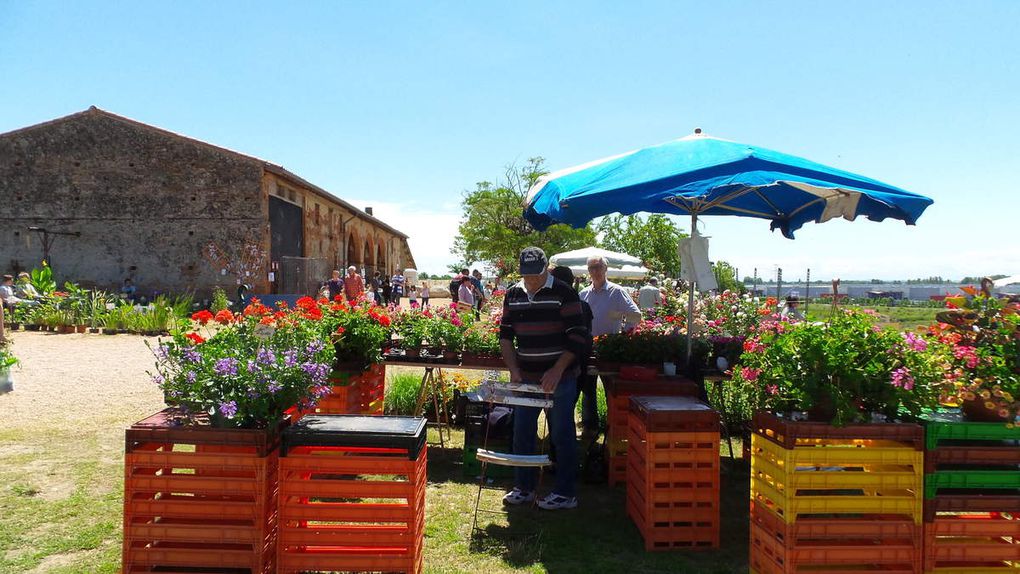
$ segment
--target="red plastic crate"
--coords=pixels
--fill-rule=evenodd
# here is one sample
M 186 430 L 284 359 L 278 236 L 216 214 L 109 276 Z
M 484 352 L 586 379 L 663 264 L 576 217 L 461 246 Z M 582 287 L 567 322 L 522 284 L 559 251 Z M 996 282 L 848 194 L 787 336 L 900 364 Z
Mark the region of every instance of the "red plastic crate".
M 882 423 L 854 424 L 838 427 L 825 423 L 789 420 L 764 411 L 758 411 L 754 416 L 752 422 L 752 430 L 787 449 L 791 449 L 797 446 L 805 446 L 829 439 L 850 440 L 883 440 L 900 442 L 911 446 L 916 450 L 924 450 L 924 430 L 921 425 L 906 423 Z
M 632 396 L 630 402 L 630 414 L 640 420 L 647 433 L 720 432 L 720 415 L 707 404 L 694 397 L 680 396 L 646 396 Z
M 802 572 L 898 572 L 913 574 L 922 574 L 922 552 L 920 536 L 898 539 L 885 539 L 873 537 L 815 539 L 792 543 L 778 539 L 752 520 L 750 535 L 750 567 L 759 572 L 790 574 Z
M 292 446 L 281 459 L 280 496 L 279 573 L 314 571 L 354 571 L 421 572 L 424 526 L 427 455 L 423 445 L 416 459 L 408 460 L 408 449 L 332 446 Z
M 924 524 L 925 545 L 925 572 L 938 572 L 942 569 L 965 568 L 988 568 L 1001 567 L 1005 571 L 1020 571 L 1020 517 L 994 512 L 958 514 L 940 514 L 932 521 Z

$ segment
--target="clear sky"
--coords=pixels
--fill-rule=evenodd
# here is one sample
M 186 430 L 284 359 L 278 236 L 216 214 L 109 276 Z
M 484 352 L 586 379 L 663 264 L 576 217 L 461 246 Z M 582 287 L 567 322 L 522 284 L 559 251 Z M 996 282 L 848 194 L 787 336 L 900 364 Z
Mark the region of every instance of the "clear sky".
M 0 133 L 79 111 L 91 105 L 272 161 L 360 206 L 375 206 L 377 215 L 408 234 L 420 270 L 443 271 L 459 217 L 460 196 L 478 181 L 497 179 L 507 164 L 540 154 L 552 170 L 687 135 L 696 125 L 714 136 L 763 146 L 856 172 L 935 199 L 915 228 L 895 221 L 807 224 L 793 242 L 769 231 L 767 222 L 726 217 L 705 217 L 702 232 L 712 237 L 711 258 L 728 260 L 745 275 L 773 276 L 777 264 L 792 281 L 811 268 L 813 278 L 870 279 L 1020 273 L 1020 202 L 1015 187 L 1020 169 L 1020 49 L 1016 42 L 1020 2 L 859 1 L 855 2 L 276 2 L 37 2 L 0 0 Z

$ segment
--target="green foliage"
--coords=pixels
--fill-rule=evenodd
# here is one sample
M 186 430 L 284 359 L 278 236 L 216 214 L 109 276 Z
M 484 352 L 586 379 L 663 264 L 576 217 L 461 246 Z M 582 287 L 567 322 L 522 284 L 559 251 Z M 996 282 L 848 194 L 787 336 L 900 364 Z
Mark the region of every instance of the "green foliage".
M 0 371 L 5 370 L 19 363 L 13 352 L 12 345 L 9 341 L 4 343 L 0 343 Z
M 736 271 L 727 261 L 718 261 L 713 264 L 713 270 L 718 286 L 718 290 L 721 292 L 725 291 L 742 292 L 745 290 L 744 285 L 736 278 Z
M 385 414 L 390 415 L 413 416 L 417 398 L 417 394 L 421 384 L 421 377 L 414 373 L 404 372 L 395 374 L 386 387 L 384 404 Z
M 805 411 L 813 412 L 815 417 L 837 425 L 859 422 L 871 422 L 873 414 L 880 414 L 891 420 L 899 416 L 917 417 L 924 411 L 937 407 L 944 377 L 944 356 L 926 348 L 921 351 L 900 333 L 877 328 L 869 314 L 841 310 L 832 316 L 827 324 L 774 322 L 763 324 L 759 334 L 746 340 L 740 362 L 741 368 L 734 373 L 734 382 L 749 394 L 748 399 L 756 408 L 764 408 L 778 412 Z
M 54 280 L 52 270 L 44 260 L 41 268 L 35 268 L 30 272 L 31 284 L 39 294 L 46 296 L 51 295 L 56 289 L 56 281 Z
M 212 301 L 210 307 L 210 311 L 215 314 L 223 310 L 230 309 L 231 303 L 223 289 L 219 287 L 216 287 L 213 292 L 212 297 Z
M 653 271 L 669 277 L 678 277 L 680 272 L 680 259 L 677 247 L 680 240 L 686 236 L 672 219 L 663 214 L 650 214 L 646 218 L 636 215 L 610 215 L 601 219 L 597 225 L 597 230 L 601 237 L 600 245 L 606 249 L 626 253 L 640 258 Z
M 504 180 L 496 183 L 486 182 L 478 183 L 475 190 L 465 193 L 462 203 L 463 215 L 454 244 L 452 253 L 464 262 L 486 262 L 502 276 L 515 268 L 520 251 L 527 246 L 535 245 L 545 250 L 548 255 L 595 244 L 595 233 L 589 225 L 577 230 L 566 225 L 554 225 L 542 232 L 536 231 L 523 217 L 523 207 L 528 189 L 545 173 L 542 157 L 530 158 L 526 165 L 519 168 L 514 165 L 507 166 Z M 452 273 L 457 271 L 451 266 Z

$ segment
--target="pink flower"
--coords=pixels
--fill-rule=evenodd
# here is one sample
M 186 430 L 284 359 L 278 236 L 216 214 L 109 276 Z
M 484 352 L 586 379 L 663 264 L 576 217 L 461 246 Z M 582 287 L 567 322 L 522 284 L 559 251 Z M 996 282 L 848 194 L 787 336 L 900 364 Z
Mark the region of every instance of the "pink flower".
M 964 360 L 967 368 L 973 369 L 978 365 L 979 359 L 976 353 L 976 348 L 972 346 L 961 345 L 954 348 L 954 357 L 959 360 Z
M 743 351 L 751 353 L 756 353 L 764 351 L 765 347 L 760 343 L 760 339 L 756 337 L 750 337 L 744 342 L 743 347 Z
M 741 370 L 741 376 L 745 381 L 752 382 L 756 381 L 761 373 L 761 369 L 750 368 L 748 367 L 742 367 Z
M 926 340 L 912 332 L 905 332 L 903 336 L 908 347 L 918 352 L 923 352 L 927 350 L 928 344 Z
M 891 383 L 892 385 L 908 391 L 913 390 L 915 381 L 908 368 L 902 367 L 892 372 Z
M 766 386 L 766 392 L 770 395 L 777 395 L 779 390 L 777 385 L 771 384 Z

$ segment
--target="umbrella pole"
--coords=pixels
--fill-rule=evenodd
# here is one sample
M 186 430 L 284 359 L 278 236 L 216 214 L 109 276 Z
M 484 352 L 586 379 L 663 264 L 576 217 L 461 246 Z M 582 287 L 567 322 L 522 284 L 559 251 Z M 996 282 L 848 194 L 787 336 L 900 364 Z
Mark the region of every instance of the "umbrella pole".
M 696 283 L 693 268 L 688 275 L 691 278 L 689 282 L 689 290 L 688 305 L 686 321 L 687 334 L 686 347 L 686 363 L 689 375 L 694 370 L 691 364 L 693 332 L 693 314 L 695 285 Z M 691 237 L 694 236 L 697 220 L 697 216 L 696 212 L 692 211 L 691 216 Z

